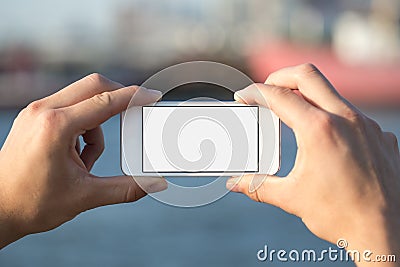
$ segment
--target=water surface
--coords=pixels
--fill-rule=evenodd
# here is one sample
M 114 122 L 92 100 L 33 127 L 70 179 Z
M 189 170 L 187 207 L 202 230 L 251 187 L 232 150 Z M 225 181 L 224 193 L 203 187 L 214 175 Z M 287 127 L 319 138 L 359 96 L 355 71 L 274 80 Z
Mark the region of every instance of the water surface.
M 216 202 L 206 206 L 197 208 L 178 208 L 165 205 L 147 197 L 133 204 L 123 204 L 99 208 L 86 212 L 55 230 L 26 237 L 10 245 L 0 252 L 0 267 L 39 266 L 56 266 L 60 267 L 75 266 L 95 267 L 100 266 L 190 266 L 194 267 L 217 266 L 355 266 L 349 262 L 299 262 L 295 263 L 259 262 L 256 256 L 257 251 L 267 245 L 272 249 L 298 250 L 309 249 L 320 250 L 335 246 L 321 240 L 308 231 L 299 218 L 288 214 L 272 206 L 254 202 L 239 194 L 231 193 Z M 107 176 L 120 174 L 119 163 L 119 117 L 114 117 L 103 125 L 106 141 L 106 150 L 93 169 L 94 174 Z M 289 128 L 283 127 L 282 136 L 282 166 L 280 174 L 285 176 L 293 165 L 295 154 L 295 140 Z M 367 111 L 378 120 L 384 130 L 393 131 L 399 138 L 400 126 L 400 110 L 376 111 Z M 17 110 L 0 110 L 0 144 L 2 144 L 17 113 Z

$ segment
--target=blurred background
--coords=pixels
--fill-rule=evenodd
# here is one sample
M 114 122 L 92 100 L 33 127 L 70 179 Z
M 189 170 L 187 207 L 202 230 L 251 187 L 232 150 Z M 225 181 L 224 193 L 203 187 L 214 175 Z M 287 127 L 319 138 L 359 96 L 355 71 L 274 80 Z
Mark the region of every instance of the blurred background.
M 212 60 L 230 65 L 244 72 L 256 82 L 263 82 L 270 72 L 286 66 L 308 62 L 315 63 L 343 95 L 380 123 L 383 129 L 400 135 L 400 1 L 396 0 L 198 0 L 132 0 L 40 1 L 0 0 L 0 145 L 4 142 L 13 121 L 19 110 L 33 100 L 43 97 L 92 72 L 97 72 L 125 84 L 139 84 L 156 72 L 173 64 L 194 60 Z M 324 249 L 332 245 L 318 239 L 308 232 L 299 219 L 270 206 L 252 202 L 242 196 L 230 194 L 215 203 L 201 208 L 185 209 L 169 207 L 148 198 L 137 203 L 100 208 L 81 215 L 74 220 L 51 232 L 28 237 L 0 251 L 0 266 L 259 266 L 269 264 L 256 261 L 256 252 L 266 244 L 273 249 Z M 114 117 L 104 125 L 107 149 L 93 170 L 96 175 L 119 175 L 119 119 Z M 296 153 L 294 136 L 287 127 L 282 128 L 282 162 L 281 175 L 287 174 L 292 166 Z M 296 266 L 354 266 L 345 262 L 331 262 L 317 263 L 302 262 L 284 264 Z M 284 263 L 275 262 L 274 267 Z

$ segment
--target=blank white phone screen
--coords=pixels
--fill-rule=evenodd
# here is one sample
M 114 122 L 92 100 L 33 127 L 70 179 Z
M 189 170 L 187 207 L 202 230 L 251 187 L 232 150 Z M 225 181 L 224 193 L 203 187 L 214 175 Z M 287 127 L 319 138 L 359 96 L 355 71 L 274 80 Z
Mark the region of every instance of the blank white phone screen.
M 258 172 L 259 148 L 259 114 L 257 106 L 231 106 L 142 106 L 142 172 L 172 173 L 193 172 L 207 172 L 211 173 L 230 172 Z

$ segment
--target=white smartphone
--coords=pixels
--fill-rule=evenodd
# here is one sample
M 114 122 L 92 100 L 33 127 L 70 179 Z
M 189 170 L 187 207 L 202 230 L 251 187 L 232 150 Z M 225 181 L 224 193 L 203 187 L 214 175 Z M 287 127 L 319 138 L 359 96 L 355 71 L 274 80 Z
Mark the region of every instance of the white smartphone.
M 245 173 L 268 174 L 274 174 L 280 169 L 280 146 L 281 142 L 280 127 L 280 120 L 272 111 L 264 107 L 246 105 L 231 101 L 188 101 L 184 102 L 170 101 L 162 101 L 150 106 L 134 106 L 121 114 L 121 169 L 126 175 L 139 176 L 224 176 L 241 175 Z

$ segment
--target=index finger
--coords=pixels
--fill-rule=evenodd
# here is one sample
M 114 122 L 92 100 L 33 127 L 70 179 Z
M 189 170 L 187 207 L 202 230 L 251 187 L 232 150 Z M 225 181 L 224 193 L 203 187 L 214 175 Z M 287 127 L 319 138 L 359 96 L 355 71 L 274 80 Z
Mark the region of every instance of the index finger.
M 235 93 L 235 100 L 248 104 L 256 104 L 268 107 L 284 122 L 292 129 L 297 130 L 308 125 L 311 119 L 303 119 L 306 118 L 312 118 L 312 115 L 320 111 L 301 97 L 288 88 L 281 87 L 263 84 L 253 84 L 246 88 Z
M 337 114 L 347 110 L 347 108 L 352 107 L 336 90 L 333 86 L 321 72 L 318 68 L 311 64 L 303 64 L 297 66 L 284 68 L 270 74 L 266 81 L 267 84 L 294 89 L 298 89 L 307 100 L 314 105 L 326 111 Z
M 132 99 L 135 105 L 144 105 L 156 102 L 161 96 L 161 92 L 153 90 L 146 89 L 142 87 L 134 86 L 130 86 L 109 92 L 105 92 L 66 108 L 65 109 L 67 116 L 72 121 L 72 128 L 81 131 L 92 130 L 113 116 L 127 109 L 129 103 Z
M 119 83 L 112 81 L 101 75 L 97 73 L 93 73 L 69 85 L 57 92 L 43 99 L 42 100 L 44 106 L 55 109 L 57 108 L 61 108 L 76 104 L 97 94 L 99 94 L 108 91 L 112 91 L 124 87 L 124 86 Z

